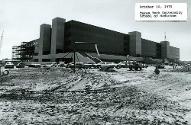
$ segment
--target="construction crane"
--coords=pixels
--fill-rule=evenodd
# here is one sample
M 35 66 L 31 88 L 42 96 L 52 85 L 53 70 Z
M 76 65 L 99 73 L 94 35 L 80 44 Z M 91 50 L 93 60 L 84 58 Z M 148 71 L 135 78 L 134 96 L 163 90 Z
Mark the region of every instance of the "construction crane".
M 9 74 L 9 71 L 8 70 L 4 70 L 0 64 L 0 77 L 3 76 L 5 76 Z M 1 35 L 0 42 L 0 54 L 1 56 L 1 51 L 3 39 L 4 30 L 3 30 Z
M 164 32 L 164 41 L 168 40 L 167 39 L 166 32 Z
M 1 50 L 3 41 L 3 37 L 4 31 L 3 29 L 0 40 L 0 56 L 1 54 Z

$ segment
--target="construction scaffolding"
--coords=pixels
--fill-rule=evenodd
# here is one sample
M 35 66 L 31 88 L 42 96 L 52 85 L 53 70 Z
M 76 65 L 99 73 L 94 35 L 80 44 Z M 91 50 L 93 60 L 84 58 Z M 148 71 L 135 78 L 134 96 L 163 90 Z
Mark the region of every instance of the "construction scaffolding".
M 17 60 L 19 60 L 23 62 L 27 62 L 33 59 L 33 57 L 35 53 L 35 46 L 37 43 L 37 41 L 35 40 L 28 42 L 22 42 L 20 46 L 13 46 L 12 49 L 12 59 Z

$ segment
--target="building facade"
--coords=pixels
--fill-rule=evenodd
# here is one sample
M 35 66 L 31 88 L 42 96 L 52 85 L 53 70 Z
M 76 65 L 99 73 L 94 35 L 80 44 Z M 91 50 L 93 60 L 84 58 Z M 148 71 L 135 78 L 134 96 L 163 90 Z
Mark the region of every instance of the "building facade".
M 143 39 L 140 32 L 135 31 L 127 34 L 114 31 L 99 27 L 73 20 L 66 22 L 66 20 L 62 18 L 54 18 L 52 21 L 52 26 L 48 24 L 42 24 L 40 27 L 40 38 L 36 40 L 36 45 L 35 43 L 34 50 L 33 61 L 42 62 L 64 60 L 66 53 L 75 51 L 79 52 L 90 53 L 96 53 L 97 51 L 94 45 L 96 44 L 100 54 L 112 55 L 119 56 L 128 56 L 126 55 L 137 57 L 150 57 L 158 59 L 168 59 L 179 60 L 180 56 L 180 49 L 169 45 L 171 44 L 167 41 L 163 41 L 159 43 L 149 40 Z

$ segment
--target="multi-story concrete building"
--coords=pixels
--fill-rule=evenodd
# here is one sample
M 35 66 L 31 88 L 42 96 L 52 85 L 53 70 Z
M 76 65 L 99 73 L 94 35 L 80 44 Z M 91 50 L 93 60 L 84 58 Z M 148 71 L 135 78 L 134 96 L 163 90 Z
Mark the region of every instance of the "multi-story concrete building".
M 52 20 L 52 26 L 48 24 L 42 24 L 40 27 L 40 38 L 36 40 L 35 48 L 34 52 L 33 61 L 44 62 L 53 61 L 57 61 L 61 60 L 64 61 L 68 59 L 67 54 L 69 52 L 77 51 L 82 56 L 88 56 L 81 53 L 87 53 L 94 56 L 97 51 L 94 45 L 96 44 L 100 54 L 103 55 L 107 55 L 112 58 L 112 57 L 124 57 L 125 60 L 127 55 L 137 57 L 150 57 L 160 59 L 166 59 L 179 60 L 180 55 L 179 54 L 179 48 L 172 47 L 168 41 L 163 41 L 159 43 L 149 40 L 143 39 L 140 32 L 134 31 L 136 32 L 131 32 L 127 34 L 114 31 L 84 23 L 76 21 L 70 21 L 66 22 L 66 20 L 62 18 L 56 18 Z

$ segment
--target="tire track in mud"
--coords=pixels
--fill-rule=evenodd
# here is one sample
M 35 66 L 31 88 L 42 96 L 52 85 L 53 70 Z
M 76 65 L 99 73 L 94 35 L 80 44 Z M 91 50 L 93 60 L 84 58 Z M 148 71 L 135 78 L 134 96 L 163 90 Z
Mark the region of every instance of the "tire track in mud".
M 47 106 L 46 110 L 42 110 L 46 107 L 45 106 L 41 106 L 33 111 L 38 115 L 33 117 L 35 118 L 42 115 L 47 113 L 51 119 L 51 115 L 56 115 L 63 114 L 67 116 L 71 124 L 74 122 L 83 123 L 87 121 L 95 122 L 99 123 L 109 122 L 115 124 L 125 124 L 125 122 L 130 121 L 129 123 L 143 123 L 146 119 L 150 125 L 156 121 L 162 122 L 162 118 L 166 118 L 164 122 L 166 123 L 176 123 L 183 124 L 184 122 L 181 117 L 183 117 L 181 113 L 176 115 L 176 111 L 180 112 L 181 108 L 177 108 L 174 104 L 169 101 L 152 94 L 153 93 L 148 93 L 143 90 L 140 90 L 137 86 L 131 87 L 127 86 L 127 87 L 121 86 L 116 91 L 112 92 L 108 91 L 108 92 L 89 93 L 91 94 L 83 93 L 79 94 L 79 93 L 62 94 L 56 95 L 52 94 L 47 96 L 47 101 L 52 101 L 53 105 L 59 102 L 67 102 L 73 105 L 71 109 L 70 106 L 66 106 L 65 109 L 57 111 L 56 106 Z M 117 85 L 122 83 L 117 81 L 111 77 L 116 74 L 101 72 L 96 71 L 95 73 L 84 71 L 78 71 L 75 74 L 67 71 L 53 73 L 58 77 L 55 79 L 51 76 L 53 71 L 41 75 L 47 84 L 50 82 L 52 83 L 48 85 L 56 84 L 58 88 L 52 86 L 52 90 L 55 91 L 74 88 L 74 84 L 79 86 L 87 83 L 98 88 L 101 87 L 106 83 L 108 86 L 106 87 L 112 87 L 112 85 Z M 140 81 L 145 79 L 146 77 L 140 73 L 134 72 L 129 73 L 133 75 L 138 75 L 137 80 L 135 77 L 134 82 Z M 28 72 L 29 76 L 25 77 L 25 75 L 21 76 L 20 79 L 24 78 L 31 79 L 39 78 L 34 76 L 29 77 L 32 73 Z M 127 116 L 119 115 L 123 112 L 127 112 Z M 101 120 L 97 122 L 93 117 L 101 118 L 99 119 Z M 173 120 L 170 122 L 167 120 L 168 118 Z M 116 109 L 109 112 L 108 110 L 110 109 Z M 155 109 L 159 109 L 163 111 L 157 111 Z M 66 121 L 67 118 L 61 118 Z M 148 115 L 152 118 L 147 118 Z M 97 112 L 90 112 L 95 110 Z M 65 81 L 61 81 L 62 78 Z M 130 119 L 134 119 L 131 122 Z M 37 100 L 41 98 L 37 98 L 36 102 Z M 45 102 L 46 100 L 41 100 Z M 153 119 L 156 117 L 156 120 Z M 51 87 L 49 88 L 51 91 Z M 133 110 L 131 114 L 131 110 Z M 161 118 L 157 116 L 163 117 Z M 180 120 L 180 122 L 177 121 Z

